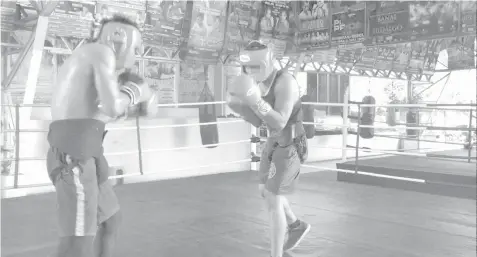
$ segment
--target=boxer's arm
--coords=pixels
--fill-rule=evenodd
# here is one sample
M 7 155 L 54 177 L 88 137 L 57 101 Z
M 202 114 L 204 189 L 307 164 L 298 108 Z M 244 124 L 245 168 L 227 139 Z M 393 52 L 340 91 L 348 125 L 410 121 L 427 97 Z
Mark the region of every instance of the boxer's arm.
M 299 99 L 299 89 L 296 80 L 292 76 L 288 74 L 283 74 L 279 79 L 276 84 L 274 89 L 275 97 L 275 105 L 276 106 L 272 107 L 266 102 L 262 99 L 257 103 L 257 107 L 254 108 L 255 113 L 269 126 L 274 130 L 281 131 L 286 125 L 292 113 L 295 102 Z
M 242 106 L 242 107 L 239 112 L 239 113 L 243 118 L 244 120 L 252 125 L 257 128 L 261 126 L 262 122 L 262 121 L 250 108 L 246 106 Z
M 101 103 L 103 112 L 110 117 L 117 117 L 121 115 L 126 111 L 132 100 L 128 95 L 119 90 L 116 73 L 116 58 L 113 51 L 106 47 L 95 52 L 95 59 L 91 62 L 94 70 L 94 80 L 99 99 Z

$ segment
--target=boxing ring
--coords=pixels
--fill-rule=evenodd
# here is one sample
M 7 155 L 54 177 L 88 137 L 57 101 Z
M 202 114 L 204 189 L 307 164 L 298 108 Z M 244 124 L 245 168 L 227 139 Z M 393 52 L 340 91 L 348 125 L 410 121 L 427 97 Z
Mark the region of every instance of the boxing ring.
M 116 184 L 115 189 L 122 208 L 124 220 L 116 250 L 116 256 L 268 256 L 268 226 L 265 206 L 257 191 L 256 165 L 259 160 L 256 145 L 263 141 L 256 130 L 240 119 L 227 118 L 208 123 L 190 121 L 186 123 L 152 125 L 137 117 L 125 127 L 109 127 L 105 142 L 106 156 L 113 166 L 121 162 L 134 162 L 134 165 L 111 170 L 111 182 Z M 342 124 L 328 124 L 334 126 L 339 125 L 344 133 L 336 145 L 320 145 L 318 136 L 310 140 L 310 161 L 304 164 L 297 193 L 290 198 L 297 215 L 314 226 L 309 235 L 299 247 L 283 256 L 355 256 L 359 257 L 386 256 L 472 256 L 476 250 L 475 200 L 465 195 L 450 197 L 437 192 L 415 189 L 428 185 L 429 178 L 417 176 L 419 168 L 436 169 L 444 163 L 453 168 L 444 179 L 455 181 L 464 173 L 475 180 L 475 174 L 466 174 L 468 165 L 475 165 L 475 153 L 468 159 L 467 150 L 459 150 L 462 146 L 452 145 L 440 148 L 406 151 L 362 148 L 356 135 L 356 146 L 351 146 L 352 131 L 366 125 L 348 123 L 346 118 Z M 2 194 L 13 192 L 8 199 L 2 199 L 2 257 L 48 256 L 54 251 L 56 244 L 55 197 L 50 183 L 24 183 L 20 175 L 16 173 L 10 185 L 2 189 Z M 160 148 L 150 148 L 144 133 L 155 129 L 164 130 L 164 138 L 174 136 L 166 130 L 190 128 L 198 133 L 198 126 L 218 125 L 221 142 L 213 145 L 194 144 L 187 146 L 172 147 L 164 140 Z M 190 166 L 186 160 L 179 166 L 170 166 L 167 159 L 180 160 L 181 156 L 199 159 L 208 158 L 197 150 L 226 152 L 231 150 L 230 146 L 240 146 L 240 153 L 232 152 L 231 156 L 221 154 L 219 160 L 205 159 L 202 165 Z M 107 142 L 112 133 L 126 133 L 137 136 L 129 139 L 125 134 L 115 135 L 133 143 L 138 149 L 121 151 L 121 147 Z M 342 154 L 340 160 L 326 160 L 316 161 L 315 156 L 321 152 L 334 150 Z M 18 134 L 19 144 L 22 133 L 45 133 L 45 129 L 23 129 L 19 127 L 5 132 Z M 32 161 L 43 162 L 41 156 L 9 160 L 18 163 L 14 169 L 19 171 L 23 162 Z M 164 107 L 187 105 L 221 105 L 225 102 L 158 105 Z M 304 103 L 304 105 L 337 105 L 345 108 L 353 104 L 319 103 Z M 232 128 L 236 131 L 244 131 L 239 136 L 221 137 Z M 442 158 L 443 152 L 462 156 L 451 164 L 451 158 Z M 395 126 L 396 130 L 412 128 L 422 130 L 430 128 Z M 145 164 L 152 153 L 155 167 Z M 394 167 L 396 171 L 387 173 L 383 164 Z M 165 173 L 177 175 L 165 177 L 153 177 Z M 476 105 L 469 105 L 465 111 L 473 110 Z M 472 125 L 461 130 L 476 130 Z M 415 170 L 414 174 L 406 174 L 405 170 Z M 387 126 L 373 125 L 376 130 Z M 402 104 L 401 108 L 417 108 Z M 307 126 L 318 122 L 306 122 Z

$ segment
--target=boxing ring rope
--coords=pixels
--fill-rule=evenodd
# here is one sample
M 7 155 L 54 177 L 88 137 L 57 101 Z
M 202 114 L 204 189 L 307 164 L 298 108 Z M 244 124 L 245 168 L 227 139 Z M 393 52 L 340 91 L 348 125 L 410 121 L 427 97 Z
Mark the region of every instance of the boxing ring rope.
M 325 124 L 314 122 L 304 122 L 305 125 L 323 125 L 327 127 L 332 127 L 349 129 L 350 128 L 365 128 L 388 129 L 400 130 L 404 129 L 424 131 L 431 130 L 475 131 L 474 127 L 465 128 L 420 126 L 409 127 L 403 126 L 376 126 L 353 124 L 346 125 L 344 120 L 343 124 Z M 360 107 L 380 107 L 403 108 L 424 108 L 454 111 L 473 111 L 477 105 L 473 104 L 461 104 L 457 105 L 439 104 L 356 104 Z M 151 149 L 110 153 L 105 153 L 105 156 L 115 156 L 169 151 L 195 149 L 199 149 L 214 146 L 228 145 L 246 143 L 256 144 L 252 139 L 206 145 L 191 146 L 162 149 Z M 314 146 L 309 147 L 321 149 L 340 149 L 345 151 L 368 152 L 373 152 L 385 154 L 435 158 L 446 158 L 441 156 L 429 154 L 425 152 L 416 153 L 408 152 L 401 152 L 384 149 L 367 149 L 359 148 L 359 141 L 356 147 Z M 165 172 L 172 172 L 220 166 L 224 165 L 250 162 L 254 162 L 251 158 L 235 161 L 175 169 L 158 171 L 154 172 L 142 173 L 142 166 L 140 172 L 127 174 L 110 176 L 111 179 L 125 178 L 126 177 L 150 175 Z M 113 131 L 122 130 L 132 130 L 166 128 L 172 128 L 194 126 L 226 124 L 231 123 L 246 122 L 240 119 L 235 120 L 215 122 L 178 124 L 167 125 L 141 126 L 136 122 L 136 127 L 118 128 L 109 128 L 107 129 Z M 424 180 L 391 176 L 359 171 L 357 168 L 353 171 L 349 170 L 336 169 L 322 166 L 304 164 L 303 167 L 329 171 L 349 173 L 356 173 L 369 176 L 385 177 L 390 179 L 405 180 L 421 183 L 425 183 Z M 51 186 L 51 183 L 38 184 L 32 185 L 18 185 L 18 164 L 15 167 L 15 179 L 13 187 L 6 187 L 1 190 Z M 225 104 L 225 101 L 212 102 L 165 104 L 159 104 L 158 107 L 197 106 L 204 105 Z M 16 135 L 16 142 L 18 145 L 20 132 L 48 132 L 47 130 L 19 129 L 19 117 L 17 117 L 17 121 L 15 129 L 8 129 L 3 132 L 14 132 Z M 353 105 L 353 103 L 348 104 L 338 103 L 325 103 L 303 102 L 303 105 L 324 106 L 332 106 L 341 107 Z M 20 160 L 44 160 L 47 158 L 32 157 L 19 159 L 18 147 L 16 147 L 15 158 L 6 158 L 1 161 L 14 161 L 18 163 Z M 50 107 L 47 105 L 32 105 L 1 105 L 4 106 L 14 106 L 18 114 L 19 107 Z M 442 143 L 447 144 L 447 142 L 430 141 L 436 143 Z M 358 162 L 359 156 L 357 153 L 355 161 Z M 463 108 L 447 108 L 451 106 L 453 107 L 457 106 Z M 465 145 L 457 143 L 449 142 L 450 144 Z M 435 149 L 427 152 L 438 151 Z M 258 142 L 264 142 L 261 138 Z

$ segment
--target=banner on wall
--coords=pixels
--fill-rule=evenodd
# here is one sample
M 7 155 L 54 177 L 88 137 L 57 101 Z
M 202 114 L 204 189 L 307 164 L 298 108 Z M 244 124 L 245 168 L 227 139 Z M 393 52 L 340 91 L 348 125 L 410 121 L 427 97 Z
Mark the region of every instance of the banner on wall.
M 186 53 L 185 58 L 188 60 L 193 60 L 211 64 L 215 64 L 221 54 L 224 43 L 224 36 L 226 20 L 227 1 L 213 1 L 205 0 L 203 1 L 194 1 L 193 4 L 190 33 L 187 46 L 187 49 L 182 49 Z
M 94 34 L 95 38 L 99 32 L 99 25 L 102 21 L 102 20 L 111 18 L 115 15 L 121 15 L 126 17 L 130 19 L 135 22 L 141 30 L 144 29 L 144 25 L 146 20 L 146 5 L 144 1 L 138 0 L 131 0 L 127 1 L 121 0 L 98 0 L 96 6 L 96 12 L 94 16 L 96 26 Z
M 390 45 L 388 46 L 381 46 L 377 47 L 377 54 L 376 58 L 375 67 L 376 69 L 381 70 L 391 71 L 393 68 L 393 61 L 395 54 L 396 50 L 396 46 Z
M 355 44 L 359 44 L 363 42 L 365 38 L 365 1 L 333 1 L 331 9 L 332 14 L 331 17 L 331 46 L 347 46 Z
M 470 0 L 468 1 L 460 1 L 461 12 L 460 19 L 460 27 L 459 32 L 464 34 L 468 34 L 475 35 L 476 33 L 476 22 L 477 2 L 475 1 Z
M 276 58 L 282 58 L 285 52 L 290 52 L 293 45 L 293 36 L 296 28 L 295 19 L 295 14 L 294 14 L 291 1 L 262 1 L 259 16 L 259 39 L 264 43 L 272 45 L 274 54 Z
M 314 52 L 311 58 L 312 61 L 317 62 L 321 64 L 334 64 L 337 58 L 337 49 L 331 48 L 332 49 L 321 50 Z
M 454 36 L 457 31 L 459 22 L 458 16 L 459 10 L 459 6 L 457 2 L 453 1 L 409 1 L 409 14 L 411 34 L 409 40 L 413 41 L 416 40 L 424 40 L 429 39 L 450 37 Z
M 0 4 L 0 27 L 1 31 L 4 31 L 9 32 L 13 31 L 15 27 L 14 25 L 16 10 L 16 2 L 14 1 L 1 1 Z
M 54 12 L 49 17 L 48 30 L 49 34 L 66 37 L 83 38 L 90 38 L 94 22 L 95 6 L 95 1 L 59 1 Z
M 368 37 L 365 41 L 365 44 L 382 44 L 403 42 L 410 38 L 409 21 L 410 23 L 409 12 L 409 2 L 405 1 L 383 1 L 379 2 L 367 2 L 366 6 L 369 18 L 368 21 Z
M 199 98 L 205 82 L 206 77 L 204 73 L 204 65 L 195 63 L 191 64 L 192 63 L 186 63 L 182 62 L 180 65 L 180 80 L 178 93 L 179 103 L 188 103 L 197 102 Z
M 475 61 L 475 52 L 476 36 L 461 36 L 459 37 L 445 40 L 447 41 L 443 43 L 443 47 L 447 48 L 448 58 L 448 69 L 471 69 L 476 68 Z
M 360 57 L 362 55 L 363 49 L 362 47 L 349 47 L 345 48 L 338 48 L 336 51 L 336 63 L 341 65 L 342 66 L 347 68 L 351 68 L 355 66 L 355 63 Z
M 308 51 L 307 50 L 325 49 L 330 47 L 330 39 L 331 41 L 330 32 L 330 11 L 329 4 L 322 1 L 297 1 L 295 4 L 295 15 L 297 18 L 297 28 L 298 32 L 296 36 L 296 44 L 300 50 Z
M 395 45 L 396 48 L 392 63 L 393 71 L 398 72 L 404 72 L 406 71 L 409 64 L 409 61 L 411 53 L 411 43 L 407 42 L 408 43 L 400 43 Z
M 159 104 L 166 104 L 174 102 L 174 97 L 175 91 L 174 86 L 175 68 L 175 64 L 171 63 L 166 63 L 153 60 L 146 60 L 144 63 L 144 77 L 151 87 L 155 89 L 157 95 L 157 99 Z M 153 48 L 151 51 L 153 55 L 157 56 L 160 55 L 159 50 Z M 166 55 L 164 52 L 162 55 Z
M 257 32 L 258 18 L 258 9 L 254 8 L 254 6 L 261 3 L 254 1 L 230 1 L 228 11 L 227 22 L 226 41 L 225 50 L 229 53 L 238 53 L 242 47 L 243 47 L 249 42 L 254 39 Z
M 186 9 L 186 1 L 147 1 L 146 6 L 146 16 L 143 35 L 143 38 L 146 45 L 151 45 L 161 47 L 168 49 L 178 49 L 180 42 L 180 38 L 182 35 L 182 26 Z
M 356 61 L 355 68 L 362 70 L 372 70 L 376 68 L 376 62 L 378 54 L 378 47 L 376 46 L 366 46 L 361 49 L 361 53 Z

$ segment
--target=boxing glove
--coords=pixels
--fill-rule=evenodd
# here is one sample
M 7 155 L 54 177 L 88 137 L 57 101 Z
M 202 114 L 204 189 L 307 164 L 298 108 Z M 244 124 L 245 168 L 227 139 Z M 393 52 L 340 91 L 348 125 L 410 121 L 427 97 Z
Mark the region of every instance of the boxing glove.
M 237 97 L 236 97 L 229 94 L 228 93 L 226 101 L 230 109 L 231 109 L 236 113 L 242 116 L 244 120 L 248 122 L 252 125 L 258 128 L 262 124 L 262 120 L 254 113 L 250 107 L 244 105 L 242 101 Z
M 240 75 L 235 78 L 230 85 L 228 89 L 228 93 L 233 97 L 237 98 L 243 105 L 251 107 L 253 109 L 255 109 L 259 106 L 255 106 L 262 100 L 261 92 L 259 87 L 251 77 L 244 75 Z
M 131 106 L 136 105 L 143 102 L 147 102 L 151 99 L 152 95 L 151 90 L 148 85 L 143 78 L 136 74 L 129 71 L 125 71 L 118 76 L 118 82 L 120 91 L 126 94 L 130 97 L 131 101 Z

